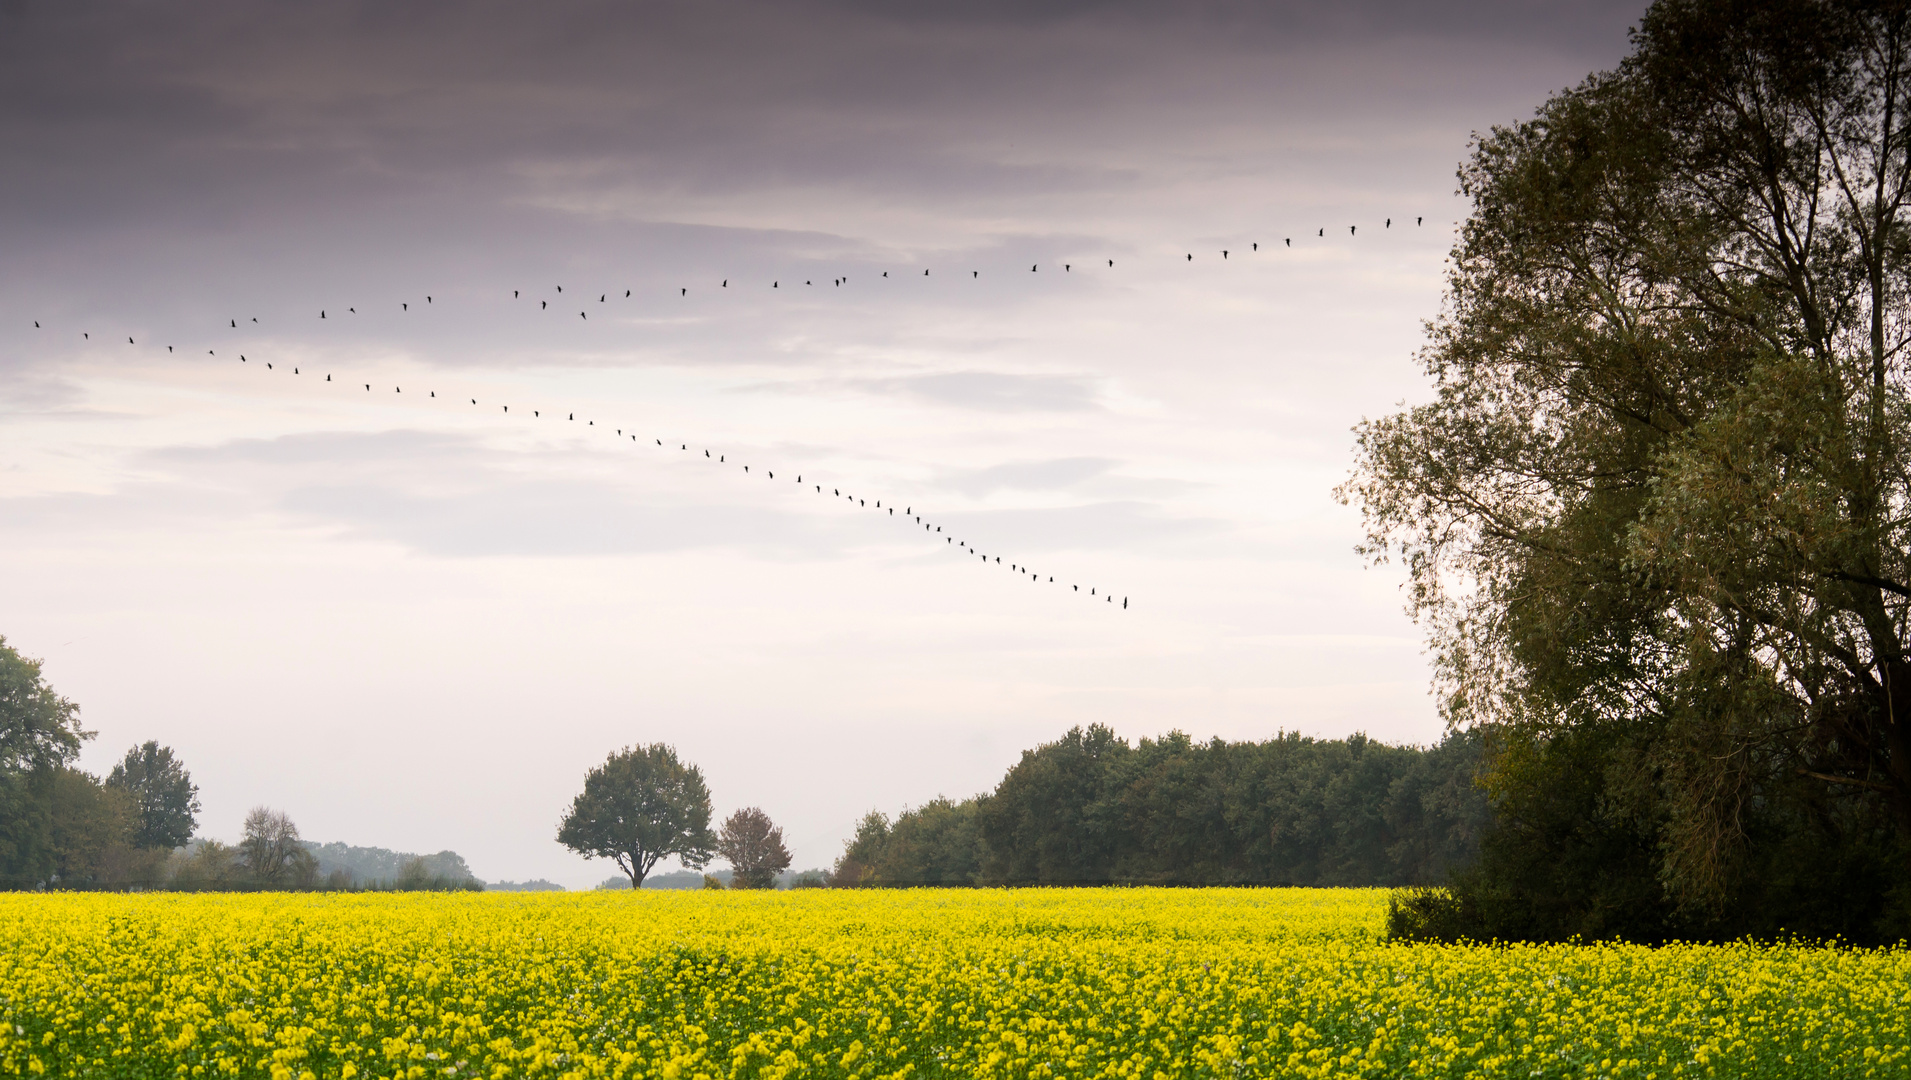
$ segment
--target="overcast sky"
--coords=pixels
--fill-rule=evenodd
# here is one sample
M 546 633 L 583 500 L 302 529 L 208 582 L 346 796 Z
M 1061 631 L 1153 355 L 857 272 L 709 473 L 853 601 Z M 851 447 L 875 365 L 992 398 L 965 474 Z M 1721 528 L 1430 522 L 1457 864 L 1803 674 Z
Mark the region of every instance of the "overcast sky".
M 463 854 L 479 876 L 594 884 L 615 870 L 559 848 L 555 825 L 589 767 L 629 743 L 670 742 L 706 772 L 719 814 L 757 804 L 784 826 L 799 867 L 828 865 L 862 813 L 986 791 L 1025 749 L 1096 721 L 1127 737 L 1265 738 L 1282 729 L 1423 743 L 1440 737 L 1419 630 L 1403 615 L 1398 570 L 1362 566 L 1358 515 L 1332 498 L 1352 461 L 1353 425 L 1427 393 L 1414 356 L 1442 298 L 1442 261 L 1466 212 L 1453 178 L 1473 132 L 1528 117 L 1546 96 L 1621 57 L 1636 3 L 1215 3 L 98 3 L 0 1 L 0 632 L 82 708 L 94 771 L 149 737 L 176 748 L 203 789 L 202 832 L 232 840 L 249 806 L 284 808 L 310 839 Z

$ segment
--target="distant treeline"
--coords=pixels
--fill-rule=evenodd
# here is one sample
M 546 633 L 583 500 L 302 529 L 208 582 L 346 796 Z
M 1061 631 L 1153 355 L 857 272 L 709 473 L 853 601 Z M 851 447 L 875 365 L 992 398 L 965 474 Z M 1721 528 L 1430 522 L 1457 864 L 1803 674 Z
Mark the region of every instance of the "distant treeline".
M 1156 885 L 1404 886 L 1444 882 L 1450 869 L 1474 860 L 1490 815 L 1487 798 L 1473 781 L 1482 757 L 1479 738 L 1458 732 L 1431 748 L 1388 745 L 1358 734 L 1336 741 L 1284 733 L 1264 742 L 1195 741 L 1180 732 L 1133 746 L 1098 724 L 1026 752 L 992 792 L 958 802 L 940 798 L 891 820 L 877 811 L 865 816 L 830 876 L 836 886 Z

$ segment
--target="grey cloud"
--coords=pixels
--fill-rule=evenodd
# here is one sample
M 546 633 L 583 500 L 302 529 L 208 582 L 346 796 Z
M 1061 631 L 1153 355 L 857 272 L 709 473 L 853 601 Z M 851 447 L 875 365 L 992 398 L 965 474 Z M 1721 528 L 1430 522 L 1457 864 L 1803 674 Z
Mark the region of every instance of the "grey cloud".
M 1006 563 L 1010 552 L 1047 553 L 1069 550 L 1139 550 L 1162 542 L 1209 538 L 1231 530 L 1233 526 L 1218 519 L 1168 516 L 1150 504 L 1133 501 L 1110 501 L 1063 507 L 973 511 L 937 515 L 937 521 L 985 555 L 1002 554 Z
M 1257 91 L 1279 82 L 1281 66 L 1333 42 L 1416 38 L 1567 51 L 1616 51 L 1638 4 L 1407 2 L 1168 5 L 1136 3 L 874 5 L 861 3 L 616 4 L 593 0 L 546 4 L 418 2 L 397 7 L 374 0 L 310 6 L 207 2 L 186 13 L 132 3 L 82 2 L 0 8 L 0 126 L 13 150 L 0 165 L 0 189 L 12 205 L 33 204 L 42 227 L 89 228 L 125 212 L 220 227 L 258 228 L 289 208 L 382 206 L 388 214 L 429 216 L 431 203 L 487 204 L 549 192 L 590 193 L 632 184 L 641 191 L 765 192 L 829 185 L 877 198 L 940 198 L 946 207 L 1009 194 L 1094 191 L 1133 182 L 1132 172 L 1085 155 L 1038 152 L 1042 146 L 1111 125 L 1133 141 L 1139 124 L 1169 132 L 1268 117 Z M 1318 106 L 1321 122 L 1389 84 L 1349 71 Z M 1473 82 L 1484 73 L 1453 69 L 1442 54 L 1422 74 L 1431 84 Z M 1396 92 L 1403 111 L 1440 95 Z
M 1132 498 L 1161 498 L 1186 491 L 1199 485 L 1186 481 L 1164 478 L 1125 476 L 1115 471 L 1121 462 L 1089 456 L 1008 462 L 979 469 L 950 471 L 938 478 L 937 485 L 978 499 L 1002 491 L 1054 492 L 1069 491 L 1095 496 L 1124 496 Z
M 307 487 L 289 491 L 280 505 L 294 514 L 342 527 L 348 538 L 392 541 L 422 553 L 440 556 L 585 556 L 664 552 L 716 546 L 812 556 L 837 553 L 847 538 L 798 515 L 748 507 L 646 502 L 603 485 L 548 482 L 501 484 L 462 494 L 432 495 L 368 486 Z
M 1074 487 L 1087 480 L 1106 475 L 1117 463 L 1109 459 L 1085 457 L 1012 462 L 985 468 L 952 473 L 941 480 L 941 485 L 977 498 L 1001 490 L 1062 490 Z
M 997 412 L 1026 412 L 1030 411 L 1075 412 L 1099 409 L 1092 380 L 1076 376 L 1034 375 L 970 371 L 875 379 L 846 380 L 846 384 L 873 393 L 902 395 L 937 405 Z

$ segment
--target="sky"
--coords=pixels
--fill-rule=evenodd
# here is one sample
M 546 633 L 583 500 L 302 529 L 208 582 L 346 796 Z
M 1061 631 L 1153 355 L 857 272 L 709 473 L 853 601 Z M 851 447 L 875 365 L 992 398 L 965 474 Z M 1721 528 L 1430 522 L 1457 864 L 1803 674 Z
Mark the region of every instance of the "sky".
M 718 817 L 757 805 L 783 826 L 798 868 L 829 865 L 861 815 L 989 790 L 1023 751 L 1095 722 L 1127 738 L 1263 739 L 1282 731 L 1427 744 L 1442 735 L 1420 631 L 1404 613 L 1399 568 L 1363 562 L 1359 514 L 1332 494 L 1352 467 L 1356 425 L 1428 396 L 1416 354 L 1441 306 L 1445 257 L 1468 210 L 1454 178 L 1474 133 L 1527 118 L 1551 94 L 1620 59 L 1637 3 L 678 2 L 367 0 L 316 5 L 0 0 L 0 633 L 81 709 L 96 773 L 147 738 L 175 748 L 201 788 L 201 833 L 231 841 L 251 806 L 285 809 L 309 839 L 463 855 L 479 877 L 592 885 L 616 871 L 558 846 L 556 825 L 589 768 L 626 745 L 668 742 L 704 772 Z

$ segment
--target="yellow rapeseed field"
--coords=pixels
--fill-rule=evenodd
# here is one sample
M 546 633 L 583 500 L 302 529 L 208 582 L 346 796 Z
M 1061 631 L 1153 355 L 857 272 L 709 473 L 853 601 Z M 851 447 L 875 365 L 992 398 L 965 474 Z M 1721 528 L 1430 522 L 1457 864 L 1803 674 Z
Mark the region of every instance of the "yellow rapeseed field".
M 1140 1077 L 1900 1077 L 1911 1074 L 1911 952 L 1772 946 L 1441 947 L 1387 944 L 1379 932 L 1384 893 L 1360 890 L 1129 890 L 302 895 L 0 895 L 0 1074 L 71 1077 Z

